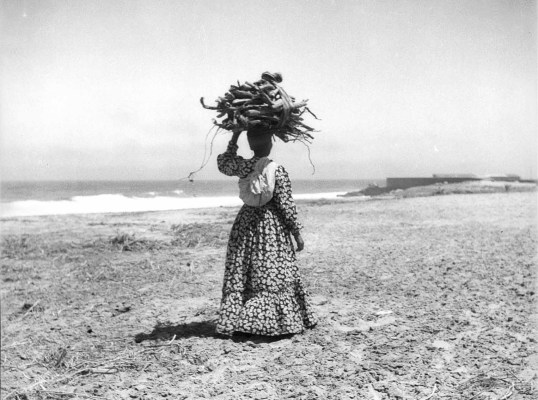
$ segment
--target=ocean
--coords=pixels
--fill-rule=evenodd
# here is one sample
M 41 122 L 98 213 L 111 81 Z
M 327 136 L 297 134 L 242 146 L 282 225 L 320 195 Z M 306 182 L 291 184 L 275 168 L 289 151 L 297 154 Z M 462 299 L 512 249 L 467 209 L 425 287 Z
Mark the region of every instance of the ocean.
M 42 181 L 0 182 L 0 217 L 70 214 L 118 212 L 134 212 L 230 206 L 240 205 L 241 201 L 238 197 L 237 179 L 228 180 L 197 180 L 193 182 L 173 180 L 167 181 L 156 180 L 152 181 Z M 365 180 L 292 180 L 293 195 L 296 200 L 310 199 L 336 198 L 340 194 L 362 189 L 372 183 L 383 185 L 385 180 L 373 179 Z

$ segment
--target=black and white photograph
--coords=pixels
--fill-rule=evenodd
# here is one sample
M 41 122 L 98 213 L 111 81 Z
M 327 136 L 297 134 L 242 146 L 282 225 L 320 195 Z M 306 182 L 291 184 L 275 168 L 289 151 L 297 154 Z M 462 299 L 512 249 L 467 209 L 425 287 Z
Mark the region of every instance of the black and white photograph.
M 7 400 L 292 400 L 529 400 L 538 399 L 538 111 L 537 0 L 0 0 L 0 398 Z

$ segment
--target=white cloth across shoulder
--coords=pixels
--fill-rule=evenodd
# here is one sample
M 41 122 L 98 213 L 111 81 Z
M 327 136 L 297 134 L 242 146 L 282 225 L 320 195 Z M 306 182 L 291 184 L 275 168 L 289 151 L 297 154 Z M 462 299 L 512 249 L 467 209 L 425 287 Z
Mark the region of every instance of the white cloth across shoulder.
M 258 207 L 262 206 L 269 202 L 273 196 L 275 184 L 275 176 L 278 165 L 274 162 L 266 157 L 264 157 L 257 161 L 252 172 L 244 178 L 239 179 L 240 198 L 246 205 Z

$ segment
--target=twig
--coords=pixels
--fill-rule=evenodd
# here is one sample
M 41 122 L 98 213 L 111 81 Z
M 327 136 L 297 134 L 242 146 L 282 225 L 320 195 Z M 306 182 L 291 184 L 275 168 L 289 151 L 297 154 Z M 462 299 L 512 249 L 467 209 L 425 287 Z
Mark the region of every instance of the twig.
M 509 398 L 513 394 L 513 390 L 515 386 L 514 382 L 513 381 L 510 387 L 507 391 L 499 400 L 504 400 Z
M 67 392 L 57 391 L 42 389 L 38 391 L 39 392 L 55 396 L 61 396 L 59 397 L 65 396 L 74 397 L 80 395 L 77 393 L 73 393 Z
M 520 382 L 522 382 L 522 381 L 513 371 L 509 371 L 507 372 Z
M 175 281 L 177 276 L 177 271 L 176 274 L 174 274 L 173 278 L 170 283 L 169 286 L 169 290 L 171 289 Z
M 22 319 L 24 319 L 28 313 L 30 313 L 34 308 L 38 303 L 39 305 L 40 300 L 37 300 L 26 312 L 21 318 Z
M 50 381 L 48 381 L 45 379 L 30 385 L 20 391 L 19 390 L 15 390 L 9 393 L 5 398 L 6 400 L 12 396 L 17 395 L 20 393 L 24 393 L 28 392 L 36 387 L 43 385 L 45 383 L 50 385 L 59 382 L 70 379 L 79 374 L 85 371 L 87 371 L 87 368 L 83 368 L 85 369 L 80 369 L 69 375 L 54 379 Z
M 47 390 L 39 390 L 39 392 L 40 392 L 53 395 L 66 396 L 72 396 L 79 397 L 81 396 L 86 398 L 95 399 L 100 399 L 99 397 L 93 396 L 86 393 L 79 393 L 81 392 L 74 393 L 57 391 Z
M 146 368 L 151 365 L 151 362 L 149 362 L 142 368 L 142 372 L 145 372 Z
M 436 387 L 435 383 L 431 394 L 421 399 L 422 400 L 427 400 L 433 397 L 435 394 L 437 390 L 437 385 Z
M 472 400 L 480 396 L 485 392 L 483 391 L 480 392 L 472 397 L 471 398 L 470 400 Z
M 215 125 L 211 127 L 206 135 L 206 138 L 204 144 L 204 154 L 203 159 L 201 165 L 197 170 L 190 172 L 188 176 L 179 180 L 183 180 L 187 179 L 192 182 L 194 180 L 194 176 L 206 166 L 209 161 L 213 151 L 213 144 L 215 140 L 216 136 L 217 136 L 221 129 L 217 128 L 210 143 L 209 155 L 207 157 L 207 140 L 212 130 L 214 129 Z
M 301 143 L 307 148 L 308 154 L 308 158 L 311 165 L 313 169 L 312 175 L 314 175 L 316 171 L 315 165 L 314 165 L 312 160 L 311 157 L 311 151 L 309 145 L 303 141 L 300 140 Z
M 27 341 L 24 341 L 20 342 L 15 342 L 11 344 L 4 346 L 1 347 L 2 352 L 3 351 L 11 347 L 15 347 L 20 345 L 28 343 Z
M 118 372 L 118 369 L 115 367 L 102 367 L 100 368 L 89 368 L 88 371 L 92 373 L 99 374 L 112 374 Z

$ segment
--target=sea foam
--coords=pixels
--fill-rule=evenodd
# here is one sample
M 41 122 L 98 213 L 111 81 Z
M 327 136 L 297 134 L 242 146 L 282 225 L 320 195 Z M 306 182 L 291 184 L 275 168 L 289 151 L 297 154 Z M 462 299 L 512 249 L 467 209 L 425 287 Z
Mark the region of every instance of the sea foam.
M 242 201 L 236 196 L 204 197 L 169 197 L 165 196 L 145 197 L 129 197 L 119 194 L 103 194 L 90 196 L 75 196 L 68 200 L 43 201 L 39 200 L 25 200 L 0 203 L 0 217 L 9 217 L 72 214 L 103 213 L 111 213 L 157 211 L 202 208 L 229 207 L 242 205 Z M 297 194 L 292 197 L 297 200 L 336 199 L 341 192 L 333 192 L 329 193 Z

